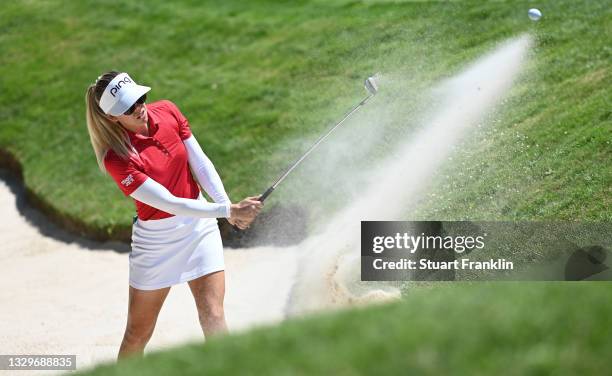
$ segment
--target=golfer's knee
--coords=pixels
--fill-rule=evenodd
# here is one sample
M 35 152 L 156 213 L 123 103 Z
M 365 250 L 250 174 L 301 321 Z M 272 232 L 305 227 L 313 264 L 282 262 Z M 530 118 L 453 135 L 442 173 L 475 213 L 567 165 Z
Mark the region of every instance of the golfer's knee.
M 225 319 L 224 310 L 223 304 L 210 304 L 205 307 L 200 313 L 201 319 L 206 320 L 216 321 L 220 321 Z
M 127 326 L 123 340 L 133 345 L 141 345 L 143 346 L 147 344 L 151 337 L 153 332 L 154 326 L 150 325 L 135 325 L 131 326 Z

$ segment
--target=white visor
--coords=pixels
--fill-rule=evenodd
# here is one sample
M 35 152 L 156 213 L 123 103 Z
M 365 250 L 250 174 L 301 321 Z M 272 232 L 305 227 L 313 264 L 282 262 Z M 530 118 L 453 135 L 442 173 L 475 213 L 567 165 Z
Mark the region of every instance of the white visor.
M 127 73 L 120 73 L 108 84 L 100 100 L 99 104 L 104 113 L 115 116 L 124 114 L 137 100 L 151 89 L 150 87 L 138 85 L 133 81 Z

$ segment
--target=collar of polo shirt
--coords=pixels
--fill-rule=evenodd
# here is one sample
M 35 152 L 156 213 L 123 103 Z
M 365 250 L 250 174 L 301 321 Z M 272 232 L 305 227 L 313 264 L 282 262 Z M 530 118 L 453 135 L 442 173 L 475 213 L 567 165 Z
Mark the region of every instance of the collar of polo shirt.
M 117 75 L 107 86 L 100 100 L 99 106 L 106 114 L 116 116 L 122 115 L 126 111 L 144 94 L 151 90 L 151 88 L 146 86 L 139 85 L 126 73 L 124 72 Z

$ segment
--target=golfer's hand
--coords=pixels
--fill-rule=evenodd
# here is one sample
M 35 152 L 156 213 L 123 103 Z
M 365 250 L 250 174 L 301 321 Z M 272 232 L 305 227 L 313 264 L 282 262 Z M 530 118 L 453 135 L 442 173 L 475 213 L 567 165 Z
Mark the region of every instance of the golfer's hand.
M 238 219 L 233 218 L 229 218 L 227 219 L 230 224 L 236 228 L 243 230 L 247 228 L 250 225 L 246 222 L 237 220 Z
M 248 228 L 255 218 L 260 211 L 264 204 L 258 200 L 258 196 L 254 196 L 252 197 L 248 197 L 241 201 L 237 204 L 232 204 L 230 210 L 230 218 L 228 219 L 231 224 L 235 225 L 241 229 Z

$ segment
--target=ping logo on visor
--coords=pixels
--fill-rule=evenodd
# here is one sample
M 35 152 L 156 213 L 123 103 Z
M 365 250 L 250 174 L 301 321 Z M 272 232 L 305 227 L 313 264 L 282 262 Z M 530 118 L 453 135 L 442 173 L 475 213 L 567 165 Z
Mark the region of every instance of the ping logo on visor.
M 124 114 L 136 101 L 151 89 L 150 87 L 138 85 L 127 73 L 124 72 L 119 74 L 108 84 L 103 93 L 99 103 L 100 108 L 107 114 L 117 116 Z
M 132 83 L 132 81 L 130 77 L 126 75 L 126 77 L 125 77 L 118 82 L 115 86 L 111 88 L 110 93 L 113 97 L 115 97 L 117 92 L 121 89 L 122 84 L 131 83 Z

